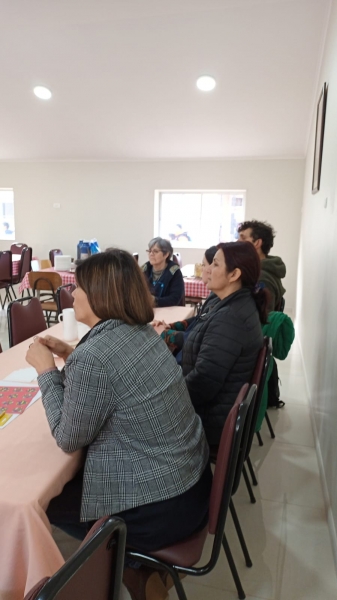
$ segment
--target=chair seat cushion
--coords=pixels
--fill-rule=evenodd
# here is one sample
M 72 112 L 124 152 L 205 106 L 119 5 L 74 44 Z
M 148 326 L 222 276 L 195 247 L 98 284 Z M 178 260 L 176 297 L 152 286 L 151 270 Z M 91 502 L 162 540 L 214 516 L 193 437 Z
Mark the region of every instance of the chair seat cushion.
M 200 560 L 205 542 L 208 532 L 208 523 L 202 530 L 192 535 L 183 541 L 154 552 L 151 552 L 151 556 L 158 559 L 172 564 L 177 566 L 186 567 L 190 567 L 196 564 Z

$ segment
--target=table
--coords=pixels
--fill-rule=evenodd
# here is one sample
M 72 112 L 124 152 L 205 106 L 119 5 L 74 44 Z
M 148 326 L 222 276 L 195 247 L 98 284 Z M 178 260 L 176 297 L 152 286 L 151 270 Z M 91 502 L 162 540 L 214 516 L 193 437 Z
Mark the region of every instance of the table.
M 18 259 L 12 259 L 12 275 L 15 276 L 19 275 L 20 265 L 21 263 L 20 258 Z
M 71 284 L 75 284 L 75 276 L 74 272 L 64 271 L 56 271 L 53 267 L 45 269 L 41 269 L 41 271 L 46 272 L 57 272 L 61 277 L 62 281 L 62 285 Z M 29 280 L 29 273 L 26 273 L 26 274 L 23 279 L 19 286 L 19 293 L 21 293 L 26 289 L 30 289 Z
M 50 431 L 41 400 L 38 401 L 13 422 L 0 432 L 1 477 L 0 492 L 0 554 L 1 558 L 0 579 L 0 600 L 21 600 L 26 592 L 42 577 L 51 575 L 65 563 L 51 535 L 51 527 L 45 513 L 51 498 L 61 493 L 65 483 L 74 477 L 81 465 L 81 451 L 69 454 L 64 453 L 57 445 Z M 4 378 L 14 370 L 27 367 L 25 356 L 32 338 L 0 354 L 0 379 Z M 48 334 L 62 337 L 62 325 L 58 324 L 52 328 L 41 333 L 41 337 Z M 62 364 L 61 359 L 56 359 Z
M 201 300 L 207 298 L 210 293 L 210 291 L 201 279 L 193 277 L 184 277 L 185 293 L 186 300 L 189 298 L 196 298 Z
M 184 277 L 185 294 L 186 298 L 197 298 L 201 300 L 207 298 L 210 292 L 201 279 L 199 279 L 192 277 Z M 61 277 L 62 281 L 62 285 L 75 283 L 75 276 L 74 272 L 62 271 L 57 271 L 53 268 L 48 268 L 41 271 L 58 272 Z M 30 288 L 28 276 L 28 272 L 24 278 L 19 287 L 19 293 L 22 293 L 26 289 Z
M 0 454 L 1 458 L 0 481 L 0 554 L 1 558 L 0 579 L 0 600 L 21 600 L 28 591 L 43 577 L 52 575 L 65 563 L 51 534 L 51 527 L 45 512 L 51 499 L 60 493 L 66 483 L 72 479 L 82 464 L 82 452 L 78 451 L 70 454 L 64 453 L 57 445 L 50 431 L 41 400 L 38 400 L 19 417 L 0 432 Z M 0 355 L 0 380 L 16 369 L 28 367 L 25 357 L 31 338 L 6 351 Z M 155 308 L 155 319 L 168 321 L 184 319 L 191 315 L 192 309 L 188 307 Z M 62 339 L 63 325 L 59 324 L 41 332 L 40 336 L 51 335 Z M 60 366 L 64 363 L 61 359 L 55 359 Z

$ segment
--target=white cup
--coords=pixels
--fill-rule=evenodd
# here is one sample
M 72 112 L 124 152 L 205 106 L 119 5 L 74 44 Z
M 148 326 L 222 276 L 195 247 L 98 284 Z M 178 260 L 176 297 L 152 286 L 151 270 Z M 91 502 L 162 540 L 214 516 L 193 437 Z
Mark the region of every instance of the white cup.
M 90 330 L 90 327 L 85 324 L 81 322 L 77 321 L 77 325 L 78 339 L 81 340 L 84 335 Z
M 77 323 L 75 317 L 74 308 L 68 308 L 63 310 L 63 312 L 58 316 L 58 320 L 63 322 L 63 337 L 65 341 L 72 341 L 77 339 L 78 332 L 77 331 Z

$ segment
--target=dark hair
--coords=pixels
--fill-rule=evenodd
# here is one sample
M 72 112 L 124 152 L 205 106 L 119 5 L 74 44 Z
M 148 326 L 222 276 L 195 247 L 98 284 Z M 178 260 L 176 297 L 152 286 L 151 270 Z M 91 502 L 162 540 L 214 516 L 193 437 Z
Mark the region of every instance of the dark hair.
M 267 323 L 268 309 L 270 298 L 268 290 L 259 286 L 259 282 L 261 267 L 261 262 L 254 246 L 249 242 L 243 242 L 237 241 L 235 242 L 221 243 L 216 247 L 222 250 L 224 255 L 226 266 L 226 270 L 229 274 L 237 268 L 241 270 L 241 275 L 240 279 L 243 288 L 249 288 L 255 301 L 261 322 L 263 324 Z
M 169 253 L 169 255 L 166 259 L 167 264 L 169 262 L 172 256 L 173 252 L 173 248 L 170 242 L 170 241 L 160 237 L 156 237 L 152 239 L 151 239 L 148 245 L 150 250 L 156 244 L 159 248 L 164 254 Z
M 213 260 L 214 257 L 218 249 L 218 247 L 216 246 L 212 246 L 206 250 L 205 253 L 205 257 L 209 265 L 212 264 Z
M 91 256 L 78 265 L 75 275 L 78 285 L 86 293 L 90 307 L 96 316 L 103 320 L 112 319 L 119 319 L 130 325 L 141 324 L 146 324 L 153 320 L 154 316 L 151 298 L 144 276 L 132 255 L 123 250 L 111 248 L 104 252 Z
M 242 223 L 238 227 L 238 233 L 247 229 L 252 229 L 252 236 L 254 241 L 261 239 L 262 241 L 262 245 L 261 247 L 263 254 L 268 255 L 274 243 L 275 231 L 271 225 L 266 222 L 262 222 L 256 220 L 246 221 Z

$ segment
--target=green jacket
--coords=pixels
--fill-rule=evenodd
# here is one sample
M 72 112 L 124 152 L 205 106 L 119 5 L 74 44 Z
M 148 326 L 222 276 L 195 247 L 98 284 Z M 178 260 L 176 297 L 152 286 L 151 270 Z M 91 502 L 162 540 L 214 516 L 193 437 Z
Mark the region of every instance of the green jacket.
M 268 404 L 268 381 L 271 375 L 274 357 L 281 360 L 284 360 L 288 354 L 295 337 L 295 332 L 292 320 L 285 314 L 281 312 L 271 312 L 268 317 L 268 323 L 262 326 L 263 335 L 272 338 L 273 355 L 270 361 L 267 377 L 262 397 L 260 409 L 256 425 L 256 431 L 260 430 Z

